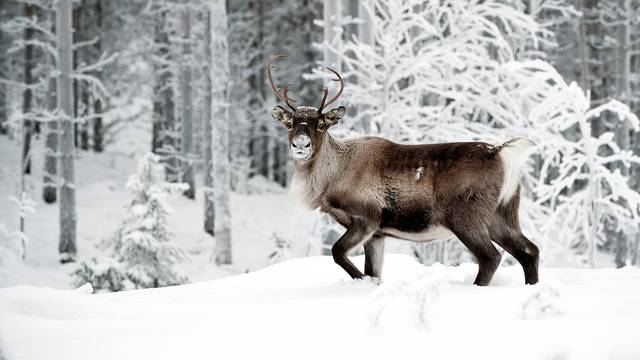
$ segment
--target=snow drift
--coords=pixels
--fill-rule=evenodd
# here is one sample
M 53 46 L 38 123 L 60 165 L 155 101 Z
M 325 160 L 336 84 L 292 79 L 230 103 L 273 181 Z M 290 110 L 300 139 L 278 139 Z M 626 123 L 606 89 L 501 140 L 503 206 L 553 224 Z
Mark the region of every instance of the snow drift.
M 125 358 L 148 359 L 226 359 L 273 358 L 291 359 L 358 358 L 385 359 L 391 358 L 508 359 L 633 359 L 640 353 L 634 330 L 640 320 L 636 307 L 640 299 L 640 268 L 586 270 L 566 269 L 541 269 L 541 285 L 524 286 L 520 267 L 500 267 L 490 287 L 481 288 L 471 285 L 477 267 L 471 263 L 451 268 L 438 265 L 424 267 L 408 256 L 388 255 L 384 284 L 378 286 L 369 281 L 350 281 L 329 257 L 314 257 L 288 261 L 257 272 L 212 281 L 173 287 L 91 295 L 86 289 L 60 290 L 22 286 L 0 290 L 0 333 L 3 337 L 3 352 L 8 359 L 108 359 Z M 355 261 L 362 267 L 363 258 L 358 256 Z

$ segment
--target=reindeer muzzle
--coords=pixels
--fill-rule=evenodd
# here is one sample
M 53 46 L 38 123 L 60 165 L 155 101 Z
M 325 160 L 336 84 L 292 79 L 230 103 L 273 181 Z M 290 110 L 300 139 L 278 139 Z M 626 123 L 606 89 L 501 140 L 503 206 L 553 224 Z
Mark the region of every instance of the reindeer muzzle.
M 290 156 L 293 160 L 298 161 L 304 161 L 309 160 L 312 156 L 313 152 L 313 148 L 310 137 L 304 134 L 300 134 L 293 138 L 290 145 Z

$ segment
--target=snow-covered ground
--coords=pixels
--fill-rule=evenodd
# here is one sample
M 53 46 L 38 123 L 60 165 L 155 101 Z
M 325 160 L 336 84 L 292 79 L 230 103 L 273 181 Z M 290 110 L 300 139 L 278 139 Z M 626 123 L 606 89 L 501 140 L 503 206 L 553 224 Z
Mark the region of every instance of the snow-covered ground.
M 457 359 L 639 359 L 640 347 L 635 330 L 640 322 L 640 269 L 542 269 L 542 284 L 525 287 L 520 267 L 504 267 L 499 270 L 491 286 L 483 288 L 471 285 L 477 267 L 471 264 L 454 267 L 435 266 L 424 267 L 405 255 L 388 255 L 383 285 L 376 285 L 369 281 L 352 281 L 327 257 L 313 257 L 287 261 L 256 272 L 191 285 L 107 294 L 89 295 L 87 289 L 63 290 L 22 286 L 0 290 L 0 334 L 4 352 L 9 360 L 36 359 L 254 359 L 258 358 L 301 359 L 391 359 L 406 358 Z M 362 267 L 363 257 L 356 257 L 356 262 Z

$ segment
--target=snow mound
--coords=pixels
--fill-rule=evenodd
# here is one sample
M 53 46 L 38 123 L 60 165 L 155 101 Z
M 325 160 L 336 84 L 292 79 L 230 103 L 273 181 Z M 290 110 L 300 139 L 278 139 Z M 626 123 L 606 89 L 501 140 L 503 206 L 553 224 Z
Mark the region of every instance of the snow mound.
M 561 359 L 572 360 L 635 359 L 640 352 L 635 330 L 640 320 L 637 305 L 640 301 L 640 269 L 541 269 L 542 285 L 526 286 L 520 266 L 501 267 L 492 286 L 478 287 L 471 284 L 478 266 L 471 264 L 455 267 L 437 265 L 425 267 L 406 256 L 387 254 L 381 285 L 370 279 L 354 281 L 328 257 L 313 257 L 286 261 L 256 272 L 210 281 L 172 287 L 92 295 L 89 288 L 67 291 L 22 286 L 0 290 L 0 327 L 5 355 L 13 359 L 86 359 L 89 353 L 92 359 L 247 359 L 260 358 L 297 359 L 357 358 L 378 359 L 408 358 L 513 360 Z M 352 259 L 362 269 L 362 256 Z
M 87 284 L 75 290 L 57 290 L 49 288 L 41 288 L 30 286 L 20 286 L 4 289 L 0 289 L 0 311 L 38 317 L 49 318 L 59 320 L 70 320 L 103 316 L 109 315 L 109 312 L 102 303 L 102 301 L 94 296 L 90 295 L 93 290 L 90 284 Z

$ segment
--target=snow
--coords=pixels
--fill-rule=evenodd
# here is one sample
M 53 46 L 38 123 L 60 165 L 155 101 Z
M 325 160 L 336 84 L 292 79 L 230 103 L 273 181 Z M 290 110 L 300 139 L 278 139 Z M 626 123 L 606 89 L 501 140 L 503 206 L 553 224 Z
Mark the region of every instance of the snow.
M 388 254 L 382 285 L 369 280 L 351 281 L 330 257 L 312 257 L 287 261 L 252 273 L 183 286 L 92 295 L 86 289 L 62 290 L 24 286 L 0 289 L 0 330 L 7 359 L 104 359 L 127 358 L 170 359 L 176 358 L 203 359 L 217 358 L 228 359 L 266 358 L 296 359 L 357 358 L 380 359 L 399 358 L 500 359 L 634 359 L 640 354 L 640 346 L 633 331 L 640 320 L 637 304 L 640 300 L 640 269 L 541 269 L 541 285 L 525 286 L 519 266 L 499 268 L 491 287 L 471 286 L 477 267 L 470 264 L 453 267 L 420 265 L 408 256 Z M 533 314 L 538 306 L 565 310 L 544 316 L 523 316 L 523 311 Z M 362 266 L 364 257 L 355 257 L 356 264 Z M 534 306 L 532 299 L 545 297 Z M 379 321 L 373 320 L 377 310 Z

